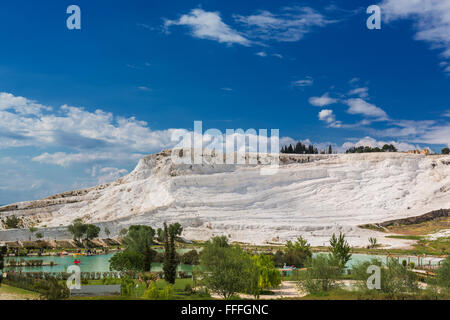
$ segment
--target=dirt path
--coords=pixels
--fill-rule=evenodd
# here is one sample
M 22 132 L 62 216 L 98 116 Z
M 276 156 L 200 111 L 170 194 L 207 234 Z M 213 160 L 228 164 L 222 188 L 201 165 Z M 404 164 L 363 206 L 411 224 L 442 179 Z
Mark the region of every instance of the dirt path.
M 270 290 L 275 293 L 271 295 L 261 295 L 258 300 L 269 300 L 285 298 L 289 299 L 290 298 L 295 298 L 302 297 L 306 295 L 305 293 L 300 293 L 297 287 L 297 281 L 283 281 L 279 287 L 275 289 Z M 240 297 L 246 299 L 254 299 L 254 296 L 246 294 L 239 294 Z M 222 299 L 219 295 L 211 295 L 215 298 Z

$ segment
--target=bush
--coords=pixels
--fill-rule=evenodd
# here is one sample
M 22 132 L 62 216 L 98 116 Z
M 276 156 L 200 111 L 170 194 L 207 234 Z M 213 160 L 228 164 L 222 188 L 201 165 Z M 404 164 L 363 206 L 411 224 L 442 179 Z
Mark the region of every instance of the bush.
M 196 250 L 192 250 L 190 251 L 185 253 L 181 258 L 181 262 L 182 264 L 193 265 L 198 265 L 199 263 L 199 255 L 197 251 Z
M 155 300 L 159 299 L 160 295 L 158 287 L 156 283 L 154 282 L 152 283 L 151 283 L 146 291 L 145 290 L 144 297 L 145 299 L 154 300 Z
M 39 273 L 29 273 L 25 275 L 20 273 L 10 272 L 5 279 L 5 283 L 11 286 L 20 288 L 31 291 L 38 292 L 42 298 L 50 300 L 57 300 L 69 298 L 70 292 L 65 283 L 59 285 L 58 279 L 54 277 L 47 274 Z
M 405 294 L 409 295 L 418 292 L 418 285 L 417 276 L 411 271 L 396 260 L 391 258 L 384 268 L 380 260 L 374 259 L 370 261 L 358 264 L 353 267 L 354 274 L 356 279 L 361 281 L 359 285 L 361 289 L 365 291 L 369 290 L 366 282 L 370 275 L 367 272 L 367 268 L 371 265 L 375 265 L 381 267 L 381 276 L 380 274 L 381 287 L 380 291 L 388 296 L 392 298 L 401 297 Z
M 307 271 L 304 274 L 304 279 L 299 281 L 299 288 L 304 290 L 310 294 L 314 294 L 325 293 L 337 287 L 338 287 L 337 281 L 341 275 L 341 270 L 340 266 L 335 263 L 329 256 L 321 254 L 309 260 Z
M 450 292 L 450 256 L 448 256 L 441 264 L 440 268 L 437 270 L 436 275 L 436 281 L 438 286 L 447 291 Z
M 187 283 L 185 286 L 184 291 L 186 294 L 190 295 L 194 292 L 193 291 L 191 284 Z

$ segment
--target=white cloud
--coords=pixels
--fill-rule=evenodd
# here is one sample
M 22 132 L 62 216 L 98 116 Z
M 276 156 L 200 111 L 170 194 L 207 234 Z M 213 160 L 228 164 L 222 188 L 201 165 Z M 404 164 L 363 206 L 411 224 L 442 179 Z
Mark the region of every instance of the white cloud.
M 49 111 L 53 108 L 39 104 L 32 100 L 30 100 L 20 96 L 15 96 L 9 93 L 1 92 L 0 95 L 0 110 L 11 110 L 17 113 L 24 115 L 40 115 L 44 111 Z
M 349 91 L 348 94 L 349 95 L 356 95 L 360 97 L 361 98 L 367 98 L 369 96 L 368 93 L 368 88 L 366 87 L 359 87 L 361 88 L 356 88 Z
M 442 56 L 446 58 L 450 58 L 450 1 L 446 0 L 385 0 L 381 3 L 381 7 L 384 18 L 387 22 L 402 19 L 412 19 L 416 30 L 415 39 L 429 42 L 432 48 L 438 48 L 442 50 Z
M 233 89 L 228 87 L 222 87 L 221 90 L 231 92 L 229 91 L 233 91 Z
M 296 87 L 302 87 L 309 86 L 313 85 L 314 81 L 312 77 L 308 76 L 304 79 L 297 80 L 292 82 L 292 85 Z
M 271 55 L 281 59 L 283 58 L 283 55 L 278 53 L 274 53 Z
M 186 132 L 182 129 L 151 130 L 146 122 L 140 121 L 133 117 L 129 118 L 115 116 L 111 113 L 98 110 L 91 112 L 81 108 L 64 105 L 53 112 L 49 112 L 50 108 L 39 105 L 32 101 L 25 98 L 16 99 L 13 95 L 0 93 L 1 97 L 8 97 L 9 104 L 3 103 L 4 108 L 0 109 L 0 149 L 15 147 L 68 148 L 75 150 L 75 153 L 56 153 L 52 155 L 45 153 L 35 158 L 35 161 L 49 162 L 65 165 L 72 163 L 91 161 L 98 159 L 102 160 L 109 156 L 113 159 L 118 155 L 146 154 L 170 147 L 176 143 L 170 140 L 173 132 Z M 33 114 L 23 114 L 23 112 L 30 112 Z M 125 160 L 125 156 L 120 160 Z
M 330 97 L 328 93 L 326 93 L 320 97 L 313 97 L 309 98 L 309 103 L 314 106 L 322 107 L 328 105 L 334 104 L 334 103 L 338 102 L 338 100 Z
M 144 86 L 139 86 L 138 89 L 142 91 L 149 91 L 147 92 L 152 91 L 152 89 L 148 87 Z
M 261 51 L 254 54 L 261 57 L 267 57 L 267 53 L 263 51 Z
M 129 172 L 125 169 L 121 169 L 113 167 L 102 167 L 97 165 L 92 167 L 91 173 L 91 177 L 93 177 L 97 179 L 96 183 L 100 185 L 112 182 L 125 175 Z
M 333 112 L 333 110 L 327 109 L 322 109 L 318 114 L 319 120 L 326 121 L 324 122 L 331 123 L 335 121 L 335 116 Z
M 381 119 L 386 119 L 388 118 L 386 113 L 380 108 L 360 98 L 352 98 L 354 99 L 349 99 L 344 102 L 350 107 L 347 111 L 348 113 L 353 114 L 360 114 L 371 117 L 375 117 Z
M 74 164 L 83 164 L 95 162 L 100 161 L 109 161 L 124 162 L 131 161 L 135 162 L 145 156 L 147 154 L 139 153 L 126 153 L 104 152 L 88 152 L 72 153 L 58 152 L 51 154 L 46 152 L 38 156 L 32 158 L 32 161 L 49 164 L 55 164 L 63 167 L 67 167 Z
M 197 38 L 217 41 L 221 43 L 234 44 L 234 43 L 249 46 L 251 45 L 251 41 L 249 40 L 240 33 L 223 22 L 219 12 L 208 12 L 198 8 L 190 11 L 190 13 L 182 15 L 178 20 L 165 20 L 164 25 L 167 31 L 172 26 L 176 25 L 179 26 L 187 26 L 191 28 L 192 36 Z
M 265 10 L 260 11 L 255 14 L 247 16 L 235 15 L 235 19 L 247 28 L 247 34 L 252 38 L 257 38 L 263 40 L 270 40 L 286 42 L 292 42 L 301 40 L 305 34 L 310 33 L 315 27 L 323 27 L 333 22 L 315 10 L 309 7 L 286 7 L 279 13 L 275 14 Z

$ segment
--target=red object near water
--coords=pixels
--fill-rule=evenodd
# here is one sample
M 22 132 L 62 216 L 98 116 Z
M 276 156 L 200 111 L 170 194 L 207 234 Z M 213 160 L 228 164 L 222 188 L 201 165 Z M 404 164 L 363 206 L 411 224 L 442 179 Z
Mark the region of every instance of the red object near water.
M 81 261 L 80 260 L 76 260 L 75 259 L 74 264 L 81 264 Z

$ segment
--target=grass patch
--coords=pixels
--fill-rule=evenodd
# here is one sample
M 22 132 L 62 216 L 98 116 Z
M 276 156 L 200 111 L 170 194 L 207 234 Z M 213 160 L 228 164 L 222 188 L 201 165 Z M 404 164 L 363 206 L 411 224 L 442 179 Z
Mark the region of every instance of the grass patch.
M 387 227 L 389 231 L 394 233 L 406 235 L 425 235 L 435 233 L 442 230 L 450 228 L 450 217 L 442 217 L 431 220 L 415 224 L 405 225 L 395 225 Z
M 400 239 L 415 240 L 421 240 L 425 238 L 423 236 L 411 235 L 388 235 L 390 236 L 386 236 L 386 238 Z
M 32 299 L 39 299 L 39 294 L 34 292 L 14 287 L 4 284 L 3 283 L 0 287 L 0 296 L 3 294 L 8 295 L 15 296 L 19 299 L 27 300 Z

